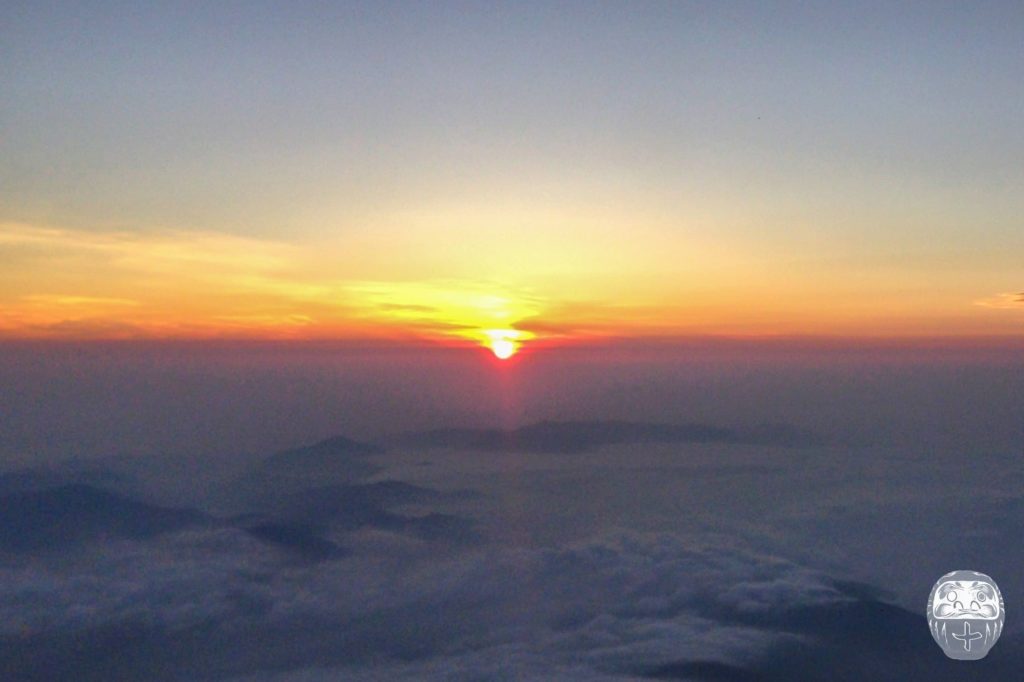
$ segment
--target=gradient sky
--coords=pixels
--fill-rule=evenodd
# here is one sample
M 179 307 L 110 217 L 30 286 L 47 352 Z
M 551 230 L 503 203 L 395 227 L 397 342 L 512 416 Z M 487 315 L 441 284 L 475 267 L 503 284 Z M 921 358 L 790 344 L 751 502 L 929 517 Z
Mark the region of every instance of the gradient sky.
M 521 340 L 666 335 L 1019 336 L 1024 328 L 1024 4 L 1006 3 L 382 3 L 5 3 L 0 18 L 0 337 L 216 337 L 492 339 L 496 333 Z

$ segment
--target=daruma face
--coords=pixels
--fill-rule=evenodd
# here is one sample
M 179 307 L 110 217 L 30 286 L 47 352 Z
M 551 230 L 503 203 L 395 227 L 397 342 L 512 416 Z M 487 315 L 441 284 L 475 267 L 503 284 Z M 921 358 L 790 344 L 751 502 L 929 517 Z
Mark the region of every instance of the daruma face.
M 1004 607 L 1001 594 L 995 583 L 989 576 L 974 571 L 960 570 L 942 576 L 932 589 L 928 604 L 928 621 L 933 638 L 950 658 L 961 660 L 976 660 L 984 657 L 1001 635 L 1004 621 Z

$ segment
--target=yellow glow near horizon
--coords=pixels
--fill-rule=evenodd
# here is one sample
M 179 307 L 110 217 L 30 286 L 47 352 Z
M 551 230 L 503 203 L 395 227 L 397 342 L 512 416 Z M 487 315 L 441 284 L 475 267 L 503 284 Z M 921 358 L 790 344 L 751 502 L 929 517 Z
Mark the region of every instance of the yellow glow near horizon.
M 351 285 L 348 289 L 359 302 L 361 314 L 378 322 L 394 325 L 428 337 L 444 337 L 470 340 L 490 349 L 503 359 L 510 357 L 518 350 L 522 342 L 535 338 L 535 334 L 522 329 L 514 329 L 513 325 L 538 316 L 544 309 L 543 301 L 527 292 L 482 282 L 441 280 L 417 282 L 362 282 Z
M 881 271 L 852 278 L 841 270 L 809 265 L 799 269 L 737 253 L 732 268 L 725 253 L 702 261 L 707 248 L 695 242 L 662 245 L 654 254 L 687 254 L 680 269 L 641 269 L 637 257 L 621 251 L 618 259 L 573 251 L 556 244 L 507 249 L 519 272 L 488 261 L 481 244 L 448 263 L 423 261 L 411 246 L 408 260 L 395 260 L 365 272 L 365 250 L 350 250 L 335 242 L 294 243 L 205 232 L 83 230 L 0 222 L 0 338 L 128 339 L 219 338 L 428 340 L 441 343 L 470 342 L 509 358 L 532 340 L 691 335 L 843 335 L 851 337 L 942 334 L 1019 335 L 1024 299 L 1013 278 L 1000 271 L 935 280 L 928 272 Z M 564 270 L 554 268 L 558 254 L 568 262 Z M 903 293 L 928 289 L 928 297 Z

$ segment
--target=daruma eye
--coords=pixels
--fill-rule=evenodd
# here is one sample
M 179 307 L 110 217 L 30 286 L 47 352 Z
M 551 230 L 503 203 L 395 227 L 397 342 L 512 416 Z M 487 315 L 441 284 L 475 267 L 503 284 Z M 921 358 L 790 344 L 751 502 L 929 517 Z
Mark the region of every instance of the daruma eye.
M 977 601 L 979 602 L 983 602 L 987 599 L 984 593 L 979 593 L 977 596 Z
M 954 591 L 948 592 L 946 598 L 951 601 L 955 601 L 957 597 L 957 593 Z

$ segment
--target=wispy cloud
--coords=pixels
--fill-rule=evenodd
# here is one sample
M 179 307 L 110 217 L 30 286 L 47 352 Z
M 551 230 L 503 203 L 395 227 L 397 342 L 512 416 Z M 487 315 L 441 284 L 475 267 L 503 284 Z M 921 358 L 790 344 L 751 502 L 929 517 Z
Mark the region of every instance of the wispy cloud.
M 11 266 L 0 290 L 0 336 L 148 337 L 213 336 L 298 336 L 302 337 L 403 336 L 470 339 L 486 344 L 489 330 L 514 330 L 521 320 L 542 317 L 551 303 L 531 291 L 497 282 L 441 278 L 395 281 L 348 278 L 323 263 L 316 247 L 212 233 L 176 232 L 147 233 L 99 232 L 7 224 L 0 226 L 0 247 Z M 527 329 L 518 328 L 519 339 L 535 336 Z
M 976 305 L 989 308 L 1002 309 L 1024 309 L 1024 292 L 1015 293 L 1011 292 L 1003 292 L 986 298 L 975 301 Z
M 486 266 L 461 271 L 452 264 L 435 270 L 409 269 L 407 277 L 402 264 L 365 266 L 365 252 L 338 242 L 291 242 L 212 232 L 92 230 L 0 223 L 0 338 L 189 338 L 410 339 L 511 346 L 532 340 L 628 338 L 690 334 L 746 335 L 792 331 L 792 325 L 805 325 L 806 333 L 822 333 L 834 311 L 793 306 L 761 310 L 760 304 L 710 288 L 689 293 L 654 284 L 637 275 L 619 280 L 583 273 L 559 278 L 531 277 L 528 261 L 519 275 L 488 273 Z M 979 320 L 974 328 L 1006 328 L 1006 318 L 982 314 L 982 308 L 1023 309 L 1024 293 L 1002 293 L 977 301 L 974 316 L 961 314 L 958 325 Z M 857 324 L 857 314 L 844 313 L 833 322 L 867 335 L 872 328 Z

